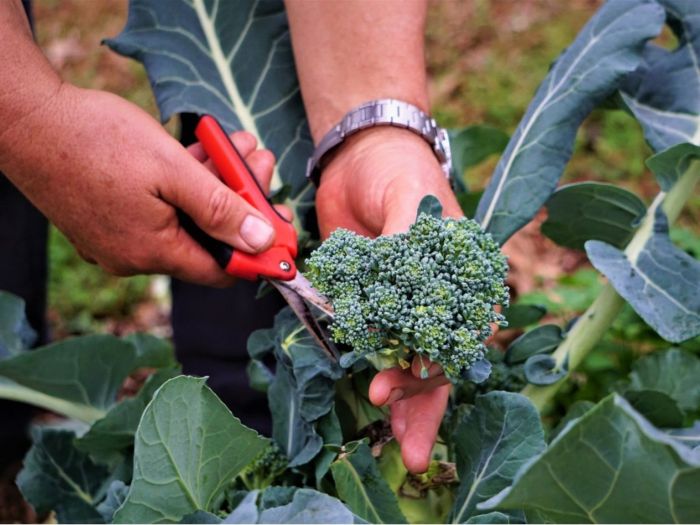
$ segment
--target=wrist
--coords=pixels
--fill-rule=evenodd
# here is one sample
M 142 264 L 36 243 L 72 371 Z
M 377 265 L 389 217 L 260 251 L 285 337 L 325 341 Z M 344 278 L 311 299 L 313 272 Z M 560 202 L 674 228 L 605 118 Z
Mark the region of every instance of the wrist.
M 425 158 L 425 164 L 441 179 L 445 179 L 440 163 L 429 144 L 421 137 L 407 129 L 389 126 L 378 126 L 361 130 L 355 133 L 325 156 L 321 165 L 320 186 L 329 179 L 340 176 L 347 179 L 352 179 L 356 167 L 358 163 L 380 151 L 385 155 L 399 157 L 407 155 Z M 378 172 L 376 176 L 382 176 Z

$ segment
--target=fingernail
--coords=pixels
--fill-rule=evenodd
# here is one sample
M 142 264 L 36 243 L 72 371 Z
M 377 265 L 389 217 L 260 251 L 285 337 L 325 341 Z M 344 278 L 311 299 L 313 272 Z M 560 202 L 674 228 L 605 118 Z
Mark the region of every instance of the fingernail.
M 432 378 L 437 376 L 441 374 L 442 373 L 442 369 L 441 368 L 438 364 L 434 363 L 428 368 L 428 372 L 427 374 L 428 378 Z
M 253 215 L 248 215 L 244 220 L 240 229 L 240 234 L 243 240 L 250 246 L 255 249 L 261 249 L 269 243 L 273 234 L 273 229 L 267 222 Z
M 404 390 L 399 388 L 396 388 L 391 391 L 389 396 L 384 404 L 387 405 L 391 404 L 403 398 L 404 394 Z

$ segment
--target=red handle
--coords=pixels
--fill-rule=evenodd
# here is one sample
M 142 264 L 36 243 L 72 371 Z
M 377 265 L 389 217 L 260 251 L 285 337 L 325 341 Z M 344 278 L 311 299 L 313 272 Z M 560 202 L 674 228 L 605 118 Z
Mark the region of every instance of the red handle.
M 289 280 L 295 277 L 297 271 L 294 262 L 298 249 L 296 232 L 292 223 L 280 216 L 268 200 L 251 171 L 217 120 L 209 115 L 201 117 L 195 131 L 196 136 L 224 182 L 233 190 L 264 215 L 272 225 L 276 233 L 275 241 L 272 247 L 259 254 L 249 254 L 235 249 L 231 258 L 225 266 L 226 273 L 250 280 L 255 280 L 262 276 L 283 280 Z

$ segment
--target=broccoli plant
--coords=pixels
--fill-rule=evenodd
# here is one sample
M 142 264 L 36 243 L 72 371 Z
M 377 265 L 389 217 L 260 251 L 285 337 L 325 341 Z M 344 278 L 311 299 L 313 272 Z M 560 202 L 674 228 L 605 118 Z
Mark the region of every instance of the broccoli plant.
M 484 340 L 492 334 L 490 323 L 501 323 L 505 318 L 494 310 L 494 305 L 508 305 L 508 289 L 505 283 L 507 263 L 498 246 L 472 219 L 443 219 L 421 212 L 407 233 L 370 239 L 346 230 L 337 230 L 307 259 L 308 277 L 318 290 L 329 297 L 335 309 L 335 318 L 331 328 L 334 341 L 351 346 L 353 352 L 340 363 L 347 367 L 360 357 L 367 357 L 379 368 L 390 366 L 409 367 L 411 357 L 416 354 L 440 364 L 448 377 L 456 380 L 468 371 L 475 362 L 483 360 L 485 349 Z
M 169 345 L 149 336 L 77 338 L 27 352 L 32 339 L 19 298 L 0 293 L 0 396 L 42 407 L 72 419 L 68 425 L 39 425 L 16 484 L 39 513 L 55 512 L 58 522 L 349 523 L 700 522 L 700 261 L 673 243 L 669 231 L 700 179 L 700 3 L 689 0 L 630 0 L 605 3 L 551 67 L 504 151 L 471 220 L 446 220 L 424 213 L 406 234 L 371 240 L 340 230 L 310 256 L 308 275 L 332 300 L 339 317 L 331 327 L 335 339 L 352 347 L 339 362 L 329 358 L 288 309 L 281 311 L 270 328 L 254 332 L 248 342 L 251 383 L 267 393 L 273 422 L 272 436 L 266 438 L 243 426 L 200 378 L 180 376 Z M 303 165 L 311 146 L 294 70 L 283 4 L 275 0 L 237 2 L 238 9 L 223 9 L 219 2 L 132 0 L 127 28 L 108 45 L 145 63 L 164 120 L 181 111 L 215 113 L 229 129 L 245 126 L 281 159 L 271 185 L 295 213 L 300 227 L 313 203 L 313 189 L 303 178 Z M 516 303 L 496 314 L 494 304 L 507 305 L 506 264 L 498 249 L 544 205 L 549 213 L 541 231 L 559 244 L 582 251 L 607 281 L 578 318 L 559 319 L 537 306 Z M 384 409 L 369 404 L 366 388 L 379 367 L 405 364 L 413 355 L 439 361 L 455 385 L 427 473 L 415 475 L 405 470 Z M 637 120 L 654 155 L 646 161 L 660 189 L 650 204 L 623 188 L 590 182 L 557 186 L 572 152 L 577 129 L 593 108 L 625 110 Z M 450 133 L 458 175 L 507 142 L 494 130 L 475 126 Z M 627 335 L 633 325 L 658 335 L 623 364 L 617 346 L 604 338 L 610 327 Z M 134 398 L 118 399 L 119 386 L 130 373 L 144 366 L 157 370 Z M 503 349 L 485 342 L 493 321 L 519 331 Z M 663 49 L 653 42 L 665 22 L 678 40 L 674 50 Z M 458 183 L 465 209 L 476 200 Z

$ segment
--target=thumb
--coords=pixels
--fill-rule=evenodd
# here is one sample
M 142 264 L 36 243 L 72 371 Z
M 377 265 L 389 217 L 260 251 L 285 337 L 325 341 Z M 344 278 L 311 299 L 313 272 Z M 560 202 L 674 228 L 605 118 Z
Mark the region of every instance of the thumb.
M 437 191 L 426 191 L 422 188 L 418 191 L 408 191 L 394 192 L 389 196 L 388 201 L 395 200 L 395 202 L 387 202 L 384 225 L 382 231 L 382 235 L 390 235 L 407 231 L 415 221 L 419 205 L 422 199 L 429 195 L 435 196 L 439 201 L 443 208 L 443 217 L 462 217 L 463 213 L 452 191 L 448 188 L 436 188 Z
M 251 253 L 258 253 L 268 248 L 274 240 L 275 234 L 273 227 L 262 214 L 229 188 L 201 164 L 188 155 L 183 157 L 182 170 L 175 176 L 170 178 L 169 183 L 161 192 L 162 198 L 191 217 L 197 225 L 209 235 L 238 249 Z

